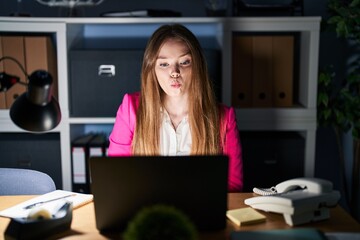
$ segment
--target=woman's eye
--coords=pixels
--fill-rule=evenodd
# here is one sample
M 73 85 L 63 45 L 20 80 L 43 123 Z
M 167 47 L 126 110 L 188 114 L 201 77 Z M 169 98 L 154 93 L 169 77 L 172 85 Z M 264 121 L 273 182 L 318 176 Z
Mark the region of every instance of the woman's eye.
M 188 60 L 181 62 L 180 65 L 188 65 L 192 62 L 189 60 Z
M 159 66 L 162 67 L 166 67 L 170 64 L 164 63 L 160 63 Z

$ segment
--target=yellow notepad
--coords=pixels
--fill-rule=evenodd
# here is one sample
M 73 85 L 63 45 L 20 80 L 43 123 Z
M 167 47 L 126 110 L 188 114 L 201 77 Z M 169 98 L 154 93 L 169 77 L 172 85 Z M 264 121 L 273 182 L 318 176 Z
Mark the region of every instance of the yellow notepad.
M 238 226 L 263 222 L 266 220 L 266 217 L 258 212 L 254 209 L 250 207 L 244 207 L 246 208 L 241 208 L 237 209 L 229 210 L 226 212 L 226 216 L 233 222 Z

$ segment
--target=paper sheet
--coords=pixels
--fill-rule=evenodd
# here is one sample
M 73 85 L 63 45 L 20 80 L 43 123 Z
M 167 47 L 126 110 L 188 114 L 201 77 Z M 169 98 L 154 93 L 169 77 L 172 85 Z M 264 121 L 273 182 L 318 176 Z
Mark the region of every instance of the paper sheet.
M 36 208 L 42 208 L 47 210 L 54 215 L 58 209 L 63 205 L 65 201 L 72 202 L 73 206 L 73 210 L 79 207 L 92 201 L 94 196 L 91 194 L 84 194 L 67 191 L 61 190 L 55 190 L 55 191 L 39 196 L 23 202 L 7 209 L 0 211 L 0 216 L 4 217 L 13 218 L 27 218 L 30 212 Z M 26 209 L 25 207 L 35 203 L 41 203 L 41 202 L 46 202 L 42 204 L 30 209 Z M 45 201 L 53 200 L 54 199 L 58 199 L 54 201 L 47 202 Z

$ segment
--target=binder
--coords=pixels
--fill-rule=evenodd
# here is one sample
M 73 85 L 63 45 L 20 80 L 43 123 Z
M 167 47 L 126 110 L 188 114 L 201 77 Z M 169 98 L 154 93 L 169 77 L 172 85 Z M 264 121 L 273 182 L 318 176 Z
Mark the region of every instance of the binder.
M 94 156 L 105 156 L 106 154 L 106 138 L 105 134 L 96 134 L 89 143 L 89 157 Z
M 16 83 L 8 89 L 5 93 L 6 102 L 7 108 L 10 108 L 12 104 L 16 99 L 18 97 L 26 91 L 26 86 L 23 86 L 25 85 L 18 83 Z
M 72 191 L 82 193 L 90 193 L 90 179 L 88 159 L 89 157 L 89 145 L 90 141 L 94 138 L 94 134 L 87 134 L 77 138 L 73 140 L 71 144 L 72 154 Z
M 107 150 L 106 142 L 107 143 L 105 134 L 96 134 L 90 141 L 88 145 L 89 151 L 89 158 L 93 156 L 99 156 L 97 157 L 107 156 L 106 152 Z M 87 176 L 88 174 L 90 180 L 89 182 L 90 184 L 91 178 L 91 172 L 90 169 L 87 173 Z M 91 189 L 90 190 L 91 192 Z
M 49 72 L 53 78 L 53 95 L 56 99 L 58 95 L 57 85 L 58 87 L 57 80 L 57 67 L 56 54 L 55 49 L 49 36 L 24 36 L 25 54 L 26 58 L 25 60 L 27 73 L 30 74 L 37 70 L 45 70 Z
M 5 91 L 0 91 L 0 109 L 6 109 L 6 102 Z M 2 48 L 2 36 L 0 36 L 0 58 L 3 57 Z M 3 65 L 3 61 L 1 61 L 0 64 L 0 72 L 3 72 L 4 70 Z
M 2 41 L 2 36 L 0 36 L 0 58 L 4 56 L 3 53 L 3 49 L 2 51 L 3 45 L 2 43 L 3 39 Z M 3 72 L 4 71 L 3 62 L 2 60 L 0 63 L 0 72 Z
M 253 42 L 251 36 L 233 36 L 232 41 L 232 94 L 232 106 L 237 107 L 251 107 L 252 105 L 252 56 Z
M 24 37 L 22 36 L 2 36 L 2 52 L 3 56 L 7 56 L 15 58 L 21 65 L 26 70 L 25 60 Z M 14 61 L 10 60 L 4 60 L 3 63 L 4 70 L 7 74 L 12 75 L 19 77 L 21 81 L 25 82 L 27 80 L 25 75 L 19 66 Z M 6 108 L 10 108 L 15 99 L 20 95 L 26 91 L 26 86 L 18 84 L 17 88 L 10 91 L 14 86 L 9 89 L 9 91 L 5 92 L 6 102 Z
M 109 145 L 110 143 L 108 138 L 107 137 L 105 144 L 105 156 L 109 156 L 108 153 Z
M 2 91 L 0 93 L 0 109 L 6 109 L 6 102 L 5 93 L 6 92 Z
M 272 36 L 253 36 L 253 98 L 253 107 L 272 107 L 273 103 L 272 96 L 272 60 L 273 53 L 272 44 Z
M 273 39 L 273 88 L 274 97 L 273 99 L 274 103 L 274 107 L 291 107 L 293 104 L 293 80 L 294 58 L 294 36 L 274 36 Z

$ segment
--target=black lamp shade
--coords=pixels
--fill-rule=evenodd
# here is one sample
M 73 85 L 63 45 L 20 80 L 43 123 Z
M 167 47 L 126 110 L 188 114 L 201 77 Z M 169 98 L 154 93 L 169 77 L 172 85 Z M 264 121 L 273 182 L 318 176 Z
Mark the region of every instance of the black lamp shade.
M 27 92 L 18 97 L 11 107 L 10 112 L 10 116 L 13 122 L 19 127 L 25 130 L 35 132 L 41 132 L 48 131 L 56 127 L 60 123 L 61 117 L 61 111 L 58 102 L 51 96 L 52 88 L 52 77 L 47 71 L 37 70 L 29 78 L 29 83 Z

